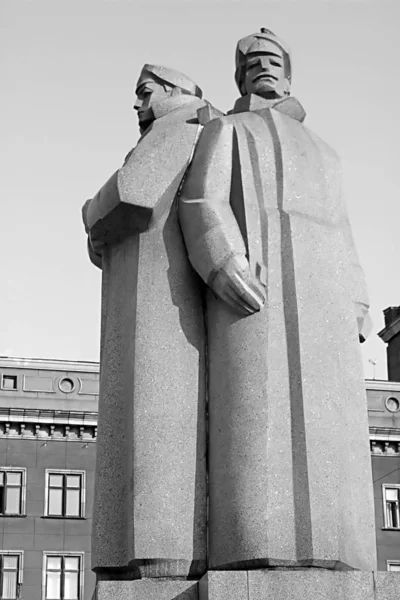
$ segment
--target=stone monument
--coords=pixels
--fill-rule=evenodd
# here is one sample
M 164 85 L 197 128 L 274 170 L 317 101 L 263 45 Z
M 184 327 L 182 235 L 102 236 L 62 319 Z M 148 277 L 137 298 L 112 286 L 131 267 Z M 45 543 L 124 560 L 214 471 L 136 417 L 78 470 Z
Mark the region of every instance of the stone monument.
M 292 70 L 288 47 L 269 30 L 263 29 L 237 43 L 235 78 L 241 95 L 230 114 L 224 116 L 202 100 L 199 88 L 185 76 L 168 69 L 145 65 L 137 89 L 142 137 L 121 168 L 83 209 L 91 260 L 103 269 L 100 399 L 93 538 L 93 569 L 98 573 L 97 600 L 125 599 L 276 600 L 394 600 L 400 593 L 396 574 L 376 573 L 374 517 L 365 389 L 358 344 L 369 334 L 368 301 L 363 273 L 355 250 L 341 188 L 339 159 L 333 150 L 303 125 L 306 111 L 290 93 Z
M 124 164 L 83 208 L 83 217 L 88 234 L 89 256 L 102 269 L 101 363 L 97 460 L 92 541 L 92 566 L 99 578 L 192 577 L 203 575 L 206 568 L 205 330 L 201 282 L 189 263 L 180 230 L 175 198 L 193 151 L 201 126 L 200 121 L 221 114 L 200 98 L 203 94 L 196 84 L 179 72 L 159 66 L 145 65 L 137 83 L 135 105 L 142 135 L 136 148 L 128 154 Z

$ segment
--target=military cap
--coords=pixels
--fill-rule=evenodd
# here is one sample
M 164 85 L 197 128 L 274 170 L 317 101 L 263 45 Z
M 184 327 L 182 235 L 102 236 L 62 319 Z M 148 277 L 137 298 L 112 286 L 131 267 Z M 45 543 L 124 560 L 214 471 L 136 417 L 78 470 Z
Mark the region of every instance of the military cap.
M 145 64 L 138 79 L 137 86 L 146 80 L 146 76 L 153 75 L 165 83 L 174 87 L 178 87 L 188 93 L 188 94 L 202 98 L 202 90 L 190 78 L 176 70 L 166 67 L 157 65 Z
M 272 31 L 262 27 L 260 31 L 240 39 L 237 45 L 235 61 L 236 63 L 235 80 L 239 89 L 242 94 L 245 93 L 243 86 L 245 75 L 246 55 L 251 52 L 258 52 L 263 50 L 263 40 L 268 41 L 273 43 L 279 47 L 283 52 L 285 56 L 285 70 L 287 79 L 291 82 L 291 64 L 290 53 L 285 43 L 275 35 Z

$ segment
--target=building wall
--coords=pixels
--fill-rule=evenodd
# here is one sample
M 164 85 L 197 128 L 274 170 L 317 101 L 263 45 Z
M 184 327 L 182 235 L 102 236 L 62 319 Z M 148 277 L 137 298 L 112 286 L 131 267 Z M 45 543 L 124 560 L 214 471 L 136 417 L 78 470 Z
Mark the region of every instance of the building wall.
M 5 359 L 0 357 L 0 468 L 19 467 L 26 469 L 26 516 L 0 516 L 0 547 L 2 551 L 24 551 L 23 584 L 21 598 L 27 600 L 43 600 L 43 552 L 84 552 L 84 592 L 81 600 L 91 600 L 96 579 L 91 570 L 90 538 L 91 532 L 97 425 L 98 389 L 99 382 L 98 364 L 66 361 L 41 361 L 18 359 Z M 400 383 L 366 380 L 369 416 L 372 468 L 374 487 L 378 564 L 378 570 L 386 570 L 388 560 L 400 560 L 400 529 L 385 529 L 382 493 L 382 484 L 400 484 Z M 45 517 L 46 469 L 85 471 L 85 514 L 83 519 Z M 11 380 L 4 381 L 4 376 L 16 377 L 16 389 L 8 389 Z
M 396 530 L 385 529 L 382 487 L 382 483 L 400 484 L 400 456 L 376 456 L 372 455 L 372 466 L 374 485 L 375 515 L 378 564 L 378 570 L 387 570 L 387 561 L 400 561 L 400 531 Z
M 95 460 L 95 443 L 90 443 L 66 441 L 10 439 L 0 439 L 0 466 L 26 467 L 26 517 L 1 517 L 0 522 L 0 545 L 3 550 L 24 550 L 23 599 L 32 600 L 41 599 L 43 558 L 43 551 L 70 551 L 85 552 L 84 561 L 84 572 L 85 600 L 91 598 L 95 582 L 95 578 L 90 568 L 91 559 L 90 546 Z M 57 518 L 45 517 L 45 468 L 60 469 L 85 470 L 86 479 L 85 492 L 85 518 Z
M 400 382 L 367 380 L 366 384 L 368 405 L 373 487 L 374 491 L 376 536 L 377 546 L 378 570 L 387 570 L 387 561 L 400 561 L 400 529 L 385 528 L 383 493 L 383 485 L 400 485 Z
M 98 364 L 76 363 L 61 361 L 30 361 L 0 358 L 0 469 L 19 467 L 26 469 L 26 491 L 25 516 L 0 516 L 0 547 L 2 551 L 23 550 L 23 580 L 20 598 L 27 600 L 43 600 L 43 552 L 71 552 L 84 553 L 84 587 L 82 600 L 91 600 L 95 584 L 95 577 L 91 570 L 91 530 L 96 446 L 98 391 Z M 46 469 L 59 470 L 85 471 L 85 510 L 83 518 L 45 517 Z M 10 383 L 4 380 L 4 376 L 17 376 L 17 390 L 3 389 Z
M 388 375 L 391 381 L 400 382 L 400 335 L 398 334 L 391 339 L 390 343 L 387 347 L 387 357 L 388 371 Z

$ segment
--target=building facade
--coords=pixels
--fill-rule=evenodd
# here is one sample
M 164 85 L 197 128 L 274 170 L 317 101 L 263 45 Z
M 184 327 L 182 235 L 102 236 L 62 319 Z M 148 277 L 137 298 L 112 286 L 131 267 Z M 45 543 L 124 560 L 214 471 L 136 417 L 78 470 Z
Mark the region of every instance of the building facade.
M 391 381 L 366 380 L 366 385 L 368 404 L 369 424 L 375 511 L 378 570 L 395 570 L 400 571 L 400 383 Z
M 95 577 L 91 570 L 90 542 L 94 483 L 99 376 L 97 363 L 7 358 L 0 358 L 0 599 L 45 600 L 91 600 L 95 584 Z M 400 570 L 400 382 L 366 380 L 375 506 L 378 570 Z
M 98 395 L 98 364 L 67 361 L 0 358 L 0 598 L 34 600 L 66 599 L 89 600 L 93 594 L 95 578 L 91 570 L 90 543 L 95 463 Z

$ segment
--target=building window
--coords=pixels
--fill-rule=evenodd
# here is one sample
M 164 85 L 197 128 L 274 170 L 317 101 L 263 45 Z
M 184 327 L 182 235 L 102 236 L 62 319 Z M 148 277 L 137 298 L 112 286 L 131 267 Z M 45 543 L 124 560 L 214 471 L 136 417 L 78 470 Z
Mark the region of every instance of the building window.
M 83 553 L 53 553 L 44 553 L 43 582 L 43 592 L 42 596 L 43 600 L 82 600 L 83 596 Z
M 1 389 L 8 391 L 18 390 L 17 389 L 17 382 L 18 380 L 17 375 L 9 375 L 3 374 L 2 376 L 1 385 Z
M 3 600 L 15 600 L 20 597 L 20 587 L 22 583 L 23 565 L 22 566 L 23 558 L 23 551 L 0 551 L 0 598 Z
M 400 560 L 398 561 L 387 561 L 387 570 L 390 571 L 400 571 Z
M 25 482 L 26 470 L 22 469 L 6 468 L 0 467 L 0 515 L 20 515 L 24 514 L 25 508 Z
M 383 497 L 384 519 L 384 524 L 385 528 L 400 529 L 400 484 L 383 484 Z
M 84 517 L 85 499 L 85 475 L 84 471 L 60 471 L 46 470 L 46 502 L 45 515 L 50 517 L 79 518 Z

